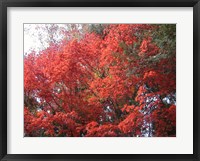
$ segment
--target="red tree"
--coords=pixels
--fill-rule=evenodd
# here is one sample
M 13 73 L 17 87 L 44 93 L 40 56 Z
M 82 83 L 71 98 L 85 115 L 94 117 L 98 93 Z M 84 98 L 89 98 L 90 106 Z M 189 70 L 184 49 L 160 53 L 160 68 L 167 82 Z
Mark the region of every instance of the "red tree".
M 104 25 L 100 33 L 87 29 L 81 34 L 80 38 L 73 37 L 59 44 L 51 44 L 49 48 L 37 54 L 33 53 L 27 55 L 24 59 L 24 124 L 25 136 L 83 136 L 90 137 L 97 136 L 101 137 L 106 136 L 176 136 L 176 62 L 175 33 L 173 25 L 153 25 L 135 24 L 131 25 L 123 24 L 117 25 Z

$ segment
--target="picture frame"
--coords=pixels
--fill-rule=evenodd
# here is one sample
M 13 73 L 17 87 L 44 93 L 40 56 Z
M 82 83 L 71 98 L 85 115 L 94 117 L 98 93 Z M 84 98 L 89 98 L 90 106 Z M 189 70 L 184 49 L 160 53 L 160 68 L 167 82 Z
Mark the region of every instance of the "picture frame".
M 0 28 L 0 33 L 1 37 L 0 46 L 1 51 L 0 58 L 0 66 L 1 64 L 0 73 L 0 112 L 1 116 L 0 123 L 0 159 L 3 161 L 16 160 L 42 160 L 90 160 L 88 159 L 97 160 L 138 160 L 142 161 L 149 160 L 173 161 L 177 160 L 188 161 L 200 161 L 200 141 L 199 137 L 200 131 L 200 110 L 198 109 L 200 104 L 199 97 L 200 87 L 199 83 L 200 77 L 199 71 L 200 71 L 200 29 L 200 4 L 199 0 L 132 0 L 96 0 L 98 1 L 90 0 L 26 0 L 2 0 L 0 4 L 0 19 L 1 23 Z M 7 83 L 9 81 L 7 78 L 8 74 L 7 53 L 7 11 L 8 7 L 193 7 L 193 106 L 193 127 L 193 154 L 105 154 L 39 154 L 7 154 L 7 134 L 7 117 L 8 113 L 7 108 L 8 104 L 7 99 L 7 92 L 8 88 Z

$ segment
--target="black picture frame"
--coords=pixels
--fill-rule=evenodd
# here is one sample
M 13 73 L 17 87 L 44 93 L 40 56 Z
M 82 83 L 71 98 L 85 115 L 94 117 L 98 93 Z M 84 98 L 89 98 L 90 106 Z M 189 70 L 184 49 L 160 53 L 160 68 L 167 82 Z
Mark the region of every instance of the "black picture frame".
M 199 96 L 200 90 L 200 73 L 199 75 L 200 69 L 200 4 L 199 0 L 1 0 L 0 3 L 0 46 L 0 113 L 0 159 L 3 161 L 14 161 L 25 160 L 29 161 L 38 160 L 75 160 L 83 161 L 90 160 L 106 160 L 104 161 L 113 160 L 130 160 L 151 161 L 155 160 L 164 161 L 200 161 L 200 141 L 199 137 L 200 131 L 200 112 L 199 108 L 200 102 Z M 193 7 L 193 97 L 193 154 L 105 154 L 65 154 L 59 155 L 49 154 L 51 155 L 43 154 L 7 154 L 7 80 L 7 15 L 7 7 Z

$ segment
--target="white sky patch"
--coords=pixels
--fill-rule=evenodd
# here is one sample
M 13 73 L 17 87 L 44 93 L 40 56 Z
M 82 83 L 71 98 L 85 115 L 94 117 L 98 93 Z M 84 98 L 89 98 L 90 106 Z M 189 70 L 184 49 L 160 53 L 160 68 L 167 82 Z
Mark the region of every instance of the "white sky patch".
M 37 97 L 36 100 L 39 104 L 41 101 L 39 97 Z
M 43 45 L 40 41 L 39 38 L 39 33 L 38 35 L 39 31 L 37 30 L 36 29 L 36 25 L 34 24 L 24 24 L 24 54 L 29 53 L 32 51 L 35 51 L 37 53 L 43 49 L 44 49 L 48 47 L 48 44 L 44 41 Z M 43 35 L 43 40 L 47 35 L 47 33 L 44 32 Z
M 49 30 L 52 25 L 53 24 L 24 24 L 24 54 L 28 54 L 32 52 L 33 51 L 37 53 L 37 54 L 41 51 L 49 47 L 49 43 L 52 39 L 50 35 L 52 35 L 54 40 L 57 42 L 60 42 L 64 37 L 63 33 L 60 32 L 63 30 L 67 30 L 67 24 L 54 24 L 56 25 L 55 29 Z

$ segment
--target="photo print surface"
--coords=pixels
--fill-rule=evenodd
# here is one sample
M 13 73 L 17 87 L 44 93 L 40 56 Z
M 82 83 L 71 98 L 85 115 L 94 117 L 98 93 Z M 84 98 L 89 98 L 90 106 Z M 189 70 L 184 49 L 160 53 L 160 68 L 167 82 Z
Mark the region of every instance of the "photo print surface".
M 176 137 L 176 24 L 69 24 L 24 24 L 24 113 L 24 137 Z

